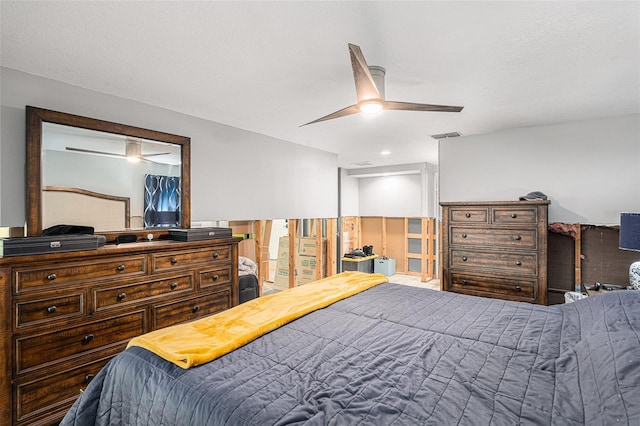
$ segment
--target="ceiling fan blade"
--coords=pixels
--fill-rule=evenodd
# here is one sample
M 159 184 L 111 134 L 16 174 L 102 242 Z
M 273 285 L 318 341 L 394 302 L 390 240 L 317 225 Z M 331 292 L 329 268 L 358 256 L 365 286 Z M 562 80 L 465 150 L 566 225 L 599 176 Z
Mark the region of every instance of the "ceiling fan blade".
M 345 108 L 325 116 L 315 120 L 307 123 L 298 127 L 302 127 L 311 124 L 333 119 L 350 115 L 355 114 L 360 112 L 358 105 L 352 105 Z
M 444 112 L 459 112 L 465 107 L 461 106 L 453 106 L 437 105 L 414 103 L 407 102 L 389 101 L 383 101 L 383 108 L 389 110 L 423 111 Z
M 150 157 L 164 155 L 168 155 L 172 153 L 166 152 L 163 153 L 162 153 L 144 154 L 140 156 L 142 157 Z
M 69 147 L 65 147 L 66 150 L 78 152 L 89 153 L 101 155 L 108 155 L 112 156 L 127 157 L 123 154 L 119 154 L 107 152 L 91 150 L 79 148 Z
M 348 44 L 356 89 L 358 103 L 369 100 L 382 98 L 381 97 L 380 93 L 369 70 L 368 66 L 359 46 L 352 44 Z

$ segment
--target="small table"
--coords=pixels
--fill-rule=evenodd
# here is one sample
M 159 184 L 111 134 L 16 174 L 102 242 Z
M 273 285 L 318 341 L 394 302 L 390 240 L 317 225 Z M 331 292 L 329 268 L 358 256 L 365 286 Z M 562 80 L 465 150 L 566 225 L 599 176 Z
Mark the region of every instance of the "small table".
M 374 273 L 374 265 L 373 260 L 379 257 L 379 255 L 374 255 L 362 257 L 353 257 L 355 258 L 343 257 L 342 260 L 342 271 L 358 271 L 368 273 Z

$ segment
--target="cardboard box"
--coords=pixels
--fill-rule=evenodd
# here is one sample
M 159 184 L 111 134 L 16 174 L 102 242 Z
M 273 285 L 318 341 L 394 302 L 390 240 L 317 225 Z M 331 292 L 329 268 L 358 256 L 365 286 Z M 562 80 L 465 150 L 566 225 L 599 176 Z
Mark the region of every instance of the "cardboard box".
M 312 237 L 297 237 L 294 246 L 296 251 L 295 278 L 295 286 L 299 286 L 317 280 L 318 272 L 322 278 L 324 269 L 323 258 L 316 256 L 316 239 Z M 280 237 L 278 248 L 278 254 L 274 282 L 274 288 L 280 290 L 289 289 L 289 237 Z

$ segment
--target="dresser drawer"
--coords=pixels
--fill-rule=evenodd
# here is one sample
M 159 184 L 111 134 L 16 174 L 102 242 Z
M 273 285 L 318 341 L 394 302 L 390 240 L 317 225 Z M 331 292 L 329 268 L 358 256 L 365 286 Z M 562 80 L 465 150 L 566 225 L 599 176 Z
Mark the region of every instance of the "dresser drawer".
M 15 327 L 18 328 L 65 318 L 73 318 L 85 315 L 84 302 L 84 292 L 78 292 L 78 293 L 48 298 L 41 298 L 36 300 L 22 301 L 16 302 L 16 322 Z
M 478 293 L 489 293 L 492 295 L 501 295 L 533 300 L 535 297 L 534 292 L 535 280 L 521 280 L 509 278 L 478 276 L 456 273 L 450 274 L 450 288 L 456 291 L 465 292 L 471 294 L 482 295 Z
M 231 245 L 222 245 L 217 247 L 187 251 L 159 254 L 153 255 L 152 268 L 154 273 L 158 272 L 178 269 L 187 267 L 191 267 L 195 265 L 204 265 L 225 260 L 230 260 L 231 249 Z
M 474 228 L 470 227 L 452 226 L 450 238 L 451 245 L 461 245 L 484 246 L 508 248 L 529 249 L 534 250 L 537 246 L 537 231 L 534 229 L 495 229 L 483 227 Z
M 193 320 L 212 314 L 228 309 L 232 307 L 232 296 L 231 285 L 220 288 L 206 295 L 179 301 L 172 303 L 155 306 L 152 310 L 152 314 L 154 329 L 162 328 L 176 324 Z
M 16 411 L 18 421 L 34 421 L 44 416 L 55 416 L 42 424 L 49 424 L 60 419 L 91 381 L 114 355 L 92 363 L 64 372 L 46 376 L 40 379 L 18 384 L 15 388 Z M 124 343 L 121 348 L 124 349 Z
M 159 297 L 163 297 L 170 293 L 177 294 L 192 291 L 195 289 L 193 274 L 185 274 L 169 278 L 152 280 L 92 289 L 93 310 L 96 312 L 103 309 L 112 308 L 119 305 L 124 305 L 136 302 L 144 301 Z
M 453 224 L 454 222 L 461 223 L 488 223 L 489 214 L 488 213 L 489 209 L 485 207 L 463 207 L 459 208 L 450 208 L 450 220 Z
M 538 222 L 537 207 L 503 207 L 505 208 L 495 207 L 492 210 L 492 222 L 495 224 L 505 225 L 512 224 L 534 224 Z
M 226 266 L 218 268 L 202 271 L 200 273 L 200 287 L 203 288 L 223 284 L 230 283 L 232 278 L 232 274 L 231 265 L 226 265 Z
M 53 286 L 103 278 L 142 275 L 146 274 L 146 256 L 135 256 L 131 257 L 89 262 L 73 262 L 57 264 L 35 268 L 15 268 L 15 279 L 16 293 L 35 290 L 42 290 L 42 286 Z
M 141 310 L 124 315 L 111 318 L 53 332 L 16 339 L 16 373 L 21 373 L 53 363 L 62 359 L 101 349 L 101 347 L 115 344 L 126 341 L 145 332 L 145 311 Z
M 471 270 L 476 272 L 482 269 L 490 269 L 496 271 L 500 270 L 506 273 L 535 276 L 537 273 L 538 258 L 536 253 L 524 253 L 481 251 L 451 249 L 450 263 L 451 269 L 457 268 Z

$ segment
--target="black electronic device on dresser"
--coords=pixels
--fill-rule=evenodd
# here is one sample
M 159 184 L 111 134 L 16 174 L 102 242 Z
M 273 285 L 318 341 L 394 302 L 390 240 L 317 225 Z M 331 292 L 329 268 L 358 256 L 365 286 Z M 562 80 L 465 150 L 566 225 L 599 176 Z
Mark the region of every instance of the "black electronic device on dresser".
M 472 295 L 542 304 L 547 305 L 547 244 L 548 208 L 549 200 L 532 200 L 512 202 L 442 202 L 441 264 L 441 289 Z

